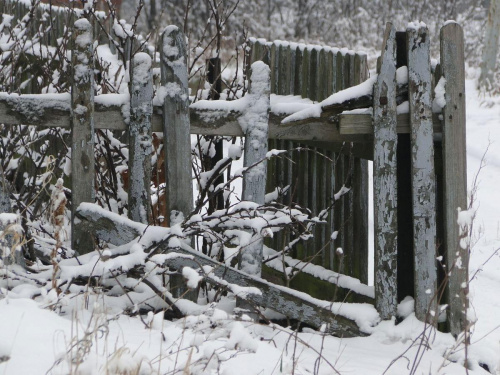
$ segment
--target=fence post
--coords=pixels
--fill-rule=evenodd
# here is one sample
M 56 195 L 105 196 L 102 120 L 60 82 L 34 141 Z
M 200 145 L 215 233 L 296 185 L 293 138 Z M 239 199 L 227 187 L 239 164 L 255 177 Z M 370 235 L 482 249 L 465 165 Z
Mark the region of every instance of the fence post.
M 388 319 L 396 315 L 397 303 L 397 198 L 396 155 L 397 144 L 396 121 L 396 36 L 395 28 L 391 23 L 387 23 L 382 51 L 382 62 L 379 76 L 374 86 L 373 104 L 374 130 L 374 204 L 375 212 L 374 216 L 375 248 L 375 289 L 376 307 L 382 319 Z
M 71 157 L 72 175 L 72 248 L 82 253 L 87 253 L 94 250 L 94 239 L 90 233 L 83 228 L 80 224 L 75 222 L 75 212 L 81 202 L 94 202 L 95 198 L 94 177 L 95 173 L 94 162 L 94 90 L 93 51 L 92 27 L 88 19 L 82 18 L 74 22 L 74 47 L 72 55 L 72 63 L 73 71 L 71 97 L 72 133 Z
M 418 319 L 430 322 L 435 321 L 432 315 L 428 315 L 428 309 L 437 313 L 436 299 L 434 295 L 437 291 L 436 244 L 436 209 L 433 133 L 431 87 L 430 42 L 427 27 L 423 26 L 409 26 L 407 30 L 408 76 L 408 82 L 411 131 L 412 176 L 413 224 L 414 274 L 415 314 Z
M 164 95 L 163 114 L 163 125 L 165 156 L 167 213 L 170 226 L 182 221 L 183 216 L 189 214 L 193 208 L 193 194 L 191 176 L 191 152 L 189 110 L 188 82 L 186 48 L 183 33 L 175 26 L 167 26 L 162 35 L 161 64 L 161 71 L 162 95 Z
M 193 194 L 191 176 L 191 152 L 187 63 L 187 52 L 183 33 L 175 26 L 167 26 L 162 34 L 161 51 L 161 82 L 160 95 L 164 96 L 163 111 L 163 132 L 165 153 L 167 217 L 168 225 L 172 226 L 181 222 L 193 209 Z M 189 292 L 181 274 L 171 274 L 170 279 L 170 287 L 174 298 L 184 298 L 197 301 L 197 289 Z
M 152 137 L 151 132 L 152 103 L 153 89 L 151 70 L 152 61 L 150 56 L 146 53 L 137 53 L 134 57 L 131 66 L 130 109 L 129 138 L 129 180 L 128 203 L 128 214 L 130 219 L 146 224 L 150 222 L 151 216 L 150 198 Z
M 245 113 L 241 116 L 239 121 L 245 134 L 244 164 L 245 168 L 258 164 L 249 170 L 244 172 L 242 199 L 260 204 L 265 204 L 265 192 L 267 169 L 266 155 L 268 150 L 268 127 L 270 104 L 270 70 L 268 66 L 260 61 L 251 64 L 250 89 L 246 97 L 249 102 Z M 248 274 L 260 277 L 261 272 L 263 241 L 261 234 L 257 232 L 252 239 L 250 244 L 243 251 L 241 255 L 241 270 Z
M 457 222 L 457 212 L 459 208 L 463 210 L 467 209 L 466 154 L 465 78 L 464 59 L 464 48 L 463 29 L 456 23 L 447 23 L 441 30 L 440 36 L 441 44 L 441 59 L 442 75 L 445 80 L 445 94 L 446 104 L 444 108 L 443 141 L 444 176 L 444 204 L 446 264 L 449 278 L 448 285 L 448 295 L 449 301 L 448 318 L 450 330 L 455 337 L 469 328 L 466 315 L 468 305 L 468 273 L 469 251 L 468 246 L 461 246 L 460 241 L 461 234 Z

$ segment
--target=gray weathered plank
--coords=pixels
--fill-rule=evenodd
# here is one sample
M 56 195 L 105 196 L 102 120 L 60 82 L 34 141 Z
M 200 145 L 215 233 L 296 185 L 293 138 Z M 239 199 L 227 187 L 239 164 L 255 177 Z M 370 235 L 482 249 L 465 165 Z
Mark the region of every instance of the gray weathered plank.
M 193 208 L 193 190 L 191 176 L 191 152 L 189 106 L 187 64 L 187 52 L 183 33 L 175 26 L 168 26 L 162 34 L 161 65 L 161 81 L 165 96 L 163 106 L 163 132 L 165 148 L 166 187 L 167 211 L 169 225 L 173 225 L 191 212 Z
M 255 294 L 249 295 L 247 300 L 259 306 L 267 307 L 283 313 L 287 316 L 305 323 L 317 328 L 321 327 L 324 323 L 329 323 L 328 332 L 344 337 L 359 336 L 365 335 L 359 328 L 354 321 L 342 315 L 342 309 L 339 313 L 335 313 L 329 308 L 331 302 L 317 300 L 303 293 L 295 291 L 285 287 L 276 285 L 254 276 L 249 275 L 211 259 L 203 254 L 195 251 L 186 246 L 175 249 L 175 252 L 192 256 L 192 259 L 178 258 L 168 262 L 168 266 L 177 269 L 187 266 L 195 268 L 206 265 L 213 267 L 213 275 L 228 282 L 248 287 L 255 287 L 262 291 L 261 295 Z M 119 245 L 129 242 L 145 233 L 147 238 L 147 226 L 127 220 L 114 221 L 112 216 L 108 215 L 106 210 L 95 206 L 89 207 L 82 205 L 78 210 L 78 217 L 85 222 L 86 226 L 95 233 L 98 238 L 104 241 Z M 163 244 L 159 244 L 159 251 L 166 252 L 171 251 Z M 214 279 L 207 278 L 207 282 L 214 282 Z
M 432 112 L 431 77 L 430 52 L 430 40 L 427 27 L 409 27 L 407 31 L 409 92 L 409 101 L 411 128 L 413 224 L 413 240 L 415 276 L 414 281 L 415 315 L 418 319 L 430 322 L 434 320 L 433 315 L 428 314 L 429 309 L 437 313 L 436 301 L 433 297 L 437 289 L 436 248 L 436 206 L 433 135 Z
M 72 141 L 71 145 L 72 191 L 72 248 L 83 254 L 94 250 L 94 240 L 75 220 L 75 212 L 81 202 L 94 202 L 95 196 L 94 181 L 95 177 L 94 158 L 94 76 L 93 67 L 93 47 L 92 26 L 87 19 L 83 18 L 74 22 L 74 48 L 72 52 L 72 61 L 73 71 L 71 95 L 71 126 Z
M 152 113 L 153 85 L 151 71 L 152 60 L 150 56 L 145 53 L 139 53 L 134 56 L 131 68 L 130 105 L 129 140 L 129 178 L 128 201 L 128 214 L 130 219 L 146 224 L 150 222 L 151 217 L 150 192 L 151 176 L 152 128 L 151 121 Z
M 395 38 L 396 32 L 394 26 L 388 22 L 385 30 L 382 57 L 381 71 L 374 86 L 373 104 L 374 128 L 374 213 L 375 275 L 375 289 L 376 307 L 380 314 L 382 319 L 389 319 L 396 315 L 397 305 L 397 198 L 396 155 L 397 139 L 396 126 L 396 43 Z
M 353 141 L 363 141 L 362 138 L 350 138 L 354 136 L 373 136 L 373 117 L 371 113 L 361 114 L 352 113 L 339 115 L 337 120 L 331 120 L 325 117 L 311 119 L 304 123 L 297 123 L 282 125 L 282 120 L 287 116 L 270 113 L 269 134 L 270 138 L 293 140 L 334 142 Z M 60 99 L 48 98 L 38 95 L 9 96 L 0 94 L 0 117 L 3 124 L 8 125 L 21 125 L 26 124 L 50 127 L 70 128 L 71 121 L 69 96 L 65 94 L 60 94 Z M 190 109 L 190 134 L 230 136 L 244 136 L 238 122 L 239 112 L 221 113 L 219 117 L 215 117 L 208 115 L 207 111 Z M 106 105 L 95 103 L 94 122 L 94 129 L 127 130 L 127 125 L 124 119 L 121 105 Z M 398 134 L 410 134 L 409 113 L 402 113 L 397 115 L 398 120 L 397 127 Z M 162 132 L 162 116 L 158 112 L 159 108 L 155 106 L 152 118 L 152 131 L 157 132 Z M 433 113 L 434 134 L 441 134 L 442 128 L 440 114 Z
M 267 169 L 266 155 L 268 151 L 268 128 L 270 101 L 270 68 L 259 60 L 251 65 L 250 87 L 247 96 L 248 106 L 244 114 L 238 119 L 245 133 L 244 166 L 249 169 L 243 173 L 243 181 L 242 200 L 251 201 L 260 204 L 265 204 L 265 193 Z M 243 251 L 241 255 L 241 270 L 251 275 L 259 276 L 261 272 L 263 241 L 261 234 L 257 232 L 253 237 L 251 243 Z
M 445 80 L 445 93 L 446 104 L 444 108 L 443 145 L 444 171 L 444 201 L 446 262 L 449 274 L 448 288 L 449 298 L 448 319 L 452 335 L 456 336 L 468 328 L 466 313 L 468 306 L 468 274 L 469 250 L 467 246 L 461 247 L 459 242 L 460 238 L 459 226 L 457 224 L 457 209 L 467 210 L 466 125 L 464 49 L 464 40 L 462 27 L 455 23 L 449 23 L 441 29 L 440 37 L 441 41 L 441 60 L 442 74 Z

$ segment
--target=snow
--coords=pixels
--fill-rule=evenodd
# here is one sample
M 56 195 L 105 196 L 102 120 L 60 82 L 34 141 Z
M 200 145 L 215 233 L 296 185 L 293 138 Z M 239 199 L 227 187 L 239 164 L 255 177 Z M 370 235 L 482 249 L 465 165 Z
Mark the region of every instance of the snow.
M 293 374 L 317 373 L 368 374 L 406 374 L 418 355 L 423 354 L 419 369 L 421 373 L 442 374 L 466 374 L 460 363 L 463 359 L 463 349 L 450 335 L 432 331 L 413 316 L 414 301 L 407 297 L 398 307 L 398 316 L 403 322 L 387 321 L 379 322 L 378 315 L 372 305 L 320 302 L 297 291 L 296 295 L 326 306 L 338 314 L 355 320 L 369 337 L 348 339 L 333 337 L 311 329 L 296 333 L 293 329 L 271 324 L 257 324 L 234 315 L 235 295 L 261 294 L 258 289 L 228 284 L 230 292 L 218 303 L 180 301 L 181 310 L 189 313 L 186 318 L 172 321 L 164 320 L 164 311 L 138 316 L 122 315 L 124 303 L 118 297 L 108 298 L 87 289 L 69 298 L 48 289 L 22 283 L 7 290 L 4 282 L 0 286 L 0 374 L 123 373 L 183 373 L 185 369 L 194 374 L 210 373 L 233 374 Z M 500 98 L 482 98 L 474 88 L 475 81 L 469 80 L 467 84 L 467 144 L 469 191 L 478 203 L 471 208 L 463 207 L 457 210 L 457 225 L 473 228 L 475 239 L 471 253 L 470 270 L 472 281 L 470 286 L 471 308 L 467 314 L 475 324 L 469 348 L 469 374 L 487 374 L 477 364 L 485 362 L 493 373 L 500 373 L 500 332 L 498 328 L 500 312 L 500 257 L 497 251 L 500 247 L 498 231 L 500 204 L 497 198 L 500 181 L 500 152 L 491 146 L 483 161 L 484 152 L 491 144 L 500 142 Z M 145 264 L 147 271 L 154 273 L 154 264 L 162 264 L 169 259 L 187 256 L 174 253 L 153 255 L 149 260 L 144 243 L 173 234 L 169 244 L 181 247 L 184 234 L 178 225 L 170 229 L 149 228 L 88 204 L 87 208 L 102 216 L 110 215 L 115 221 L 134 226 L 143 236 L 140 243 L 106 249 L 99 255 L 95 253 L 75 259 L 60 261 L 60 278 L 70 280 L 84 273 L 99 277 L 116 270 L 126 271 L 137 265 Z M 285 258 L 289 265 L 367 296 L 373 296 L 373 288 L 321 267 Z M 271 108 L 275 113 L 288 114 L 314 107 L 315 112 L 322 107 L 293 97 L 271 96 Z M 197 288 L 201 279 L 200 272 L 212 273 L 210 268 L 197 269 L 184 267 L 182 273 L 191 288 Z M 102 105 L 122 105 L 129 101 L 126 94 L 96 95 L 96 102 Z M 224 247 L 224 254 L 229 261 L 252 237 L 240 231 L 237 247 Z M 127 294 L 137 303 L 153 301 L 154 294 L 148 290 Z M 436 106 L 443 108 L 445 82 L 443 78 L 436 87 Z M 247 100 L 228 102 L 226 111 L 243 111 L 248 104 Z M 367 90 L 359 87 L 351 92 L 328 98 L 330 104 Z M 0 224 L 17 223 L 17 214 L 0 213 Z M 430 338 L 431 350 L 423 350 L 418 338 L 425 331 Z M 70 98 L 64 96 L 44 96 L 49 101 L 55 100 L 65 109 Z M 249 202 L 241 202 L 232 208 L 255 211 L 259 205 Z M 233 144 L 228 150 L 229 158 L 241 157 L 241 147 Z M 126 288 L 132 288 L 136 282 L 124 273 L 120 279 Z M 479 189 L 472 189 L 475 173 L 484 164 L 479 180 Z M 0 272 L 13 278 L 15 267 L 2 267 Z M 43 267 L 34 264 L 40 271 L 41 283 L 45 281 Z M 407 112 L 407 103 L 398 106 L 398 113 Z M 399 71 L 398 82 L 405 82 L 405 71 Z M 265 156 L 277 155 L 282 151 L 274 150 Z M 191 222 L 200 222 L 200 216 L 193 216 Z M 82 355 L 80 365 L 74 362 L 78 355 Z M 202 109 L 209 103 L 197 102 Z M 345 193 L 344 187 L 335 196 Z

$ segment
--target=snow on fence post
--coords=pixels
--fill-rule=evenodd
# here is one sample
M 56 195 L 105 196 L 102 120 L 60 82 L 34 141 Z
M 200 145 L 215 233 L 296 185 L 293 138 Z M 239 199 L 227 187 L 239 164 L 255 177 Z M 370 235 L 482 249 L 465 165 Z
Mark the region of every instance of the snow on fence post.
M 464 43 L 463 30 L 459 24 L 451 22 L 443 26 L 440 32 L 442 77 L 445 81 L 445 99 L 443 129 L 444 188 L 445 250 L 447 267 L 449 279 L 448 284 L 448 320 L 451 333 L 456 336 L 468 329 L 466 314 L 468 306 L 468 273 L 469 251 L 468 246 L 461 246 L 459 238 L 461 234 L 457 223 L 458 215 L 458 209 L 467 210 L 466 155 L 465 72 L 464 63 Z
M 74 22 L 74 48 L 72 52 L 72 59 L 73 75 L 71 95 L 72 143 L 71 147 L 72 189 L 72 248 L 81 253 L 87 253 L 94 250 L 94 238 L 75 219 L 76 208 L 83 202 L 94 202 L 95 198 L 94 177 L 95 173 L 94 162 L 94 96 L 93 45 L 92 26 L 87 19 L 81 18 Z
M 374 205 L 375 283 L 375 289 L 376 307 L 382 319 L 389 319 L 396 315 L 397 303 L 397 193 L 396 160 L 397 141 L 396 124 L 396 32 L 394 27 L 391 23 L 387 23 L 382 51 L 382 61 L 380 73 L 374 85 L 373 104 L 374 134 Z
M 429 310 L 437 313 L 435 294 L 437 290 L 436 247 L 436 206 L 434 160 L 432 109 L 430 51 L 430 41 L 427 26 L 410 24 L 407 29 L 408 77 L 408 92 L 410 112 L 411 134 L 412 172 L 413 229 L 415 313 L 417 318 L 423 321 L 435 322 L 434 316 L 428 314 Z
M 266 156 L 268 149 L 268 126 L 270 106 L 270 68 L 260 60 L 251 65 L 250 86 L 249 92 L 246 96 L 248 102 L 246 110 L 239 119 L 240 126 L 245 134 L 244 163 L 245 168 L 253 167 L 243 173 L 243 183 L 242 200 L 255 202 L 260 205 L 265 203 L 265 191 L 267 172 L 267 165 Z M 261 273 L 263 242 L 262 233 L 257 233 L 252 238 L 249 245 L 242 251 L 240 267 L 242 271 L 248 274 L 260 277 Z
M 152 132 L 151 127 L 153 87 L 151 69 L 152 64 L 151 57 L 146 53 L 137 53 L 134 57 L 131 66 L 130 105 L 129 140 L 129 178 L 128 201 L 128 214 L 130 219 L 146 224 L 150 222 L 151 217 L 150 196 L 151 172 Z
M 167 211 L 169 225 L 174 225 L 193 210 L 193 196 L 191 172 L 191 153 L 189 107 L 187 61 L 187 52 L 183 33 L 175 26 L 167 26 L 162 35 L 161 62 L 161 82 L 160 95 L 164 96 L 163 111 L 163 127 L 165 151 L 166 185 Z
M 192 212 L 193 206 L 193 195 L 191 175 L 191 153 L 190 130 L 188 84 L 187 61 L 187 51 L 183 34 L 178 27 L 170 25 L 166 27 L 162 35 L 161 50 L 161 86 L 159 94 L 164 97 L 163 108 L 163 131 L 165 154 L 166 184 L 167 215 L 168 225 L 172 226 L 183 221 L 184 217 Z M 181 274 L 172 274 L 170 278 L 170 287 L 174 298 L 184 298 L 197 301 L 197 290 L 188 290 Z

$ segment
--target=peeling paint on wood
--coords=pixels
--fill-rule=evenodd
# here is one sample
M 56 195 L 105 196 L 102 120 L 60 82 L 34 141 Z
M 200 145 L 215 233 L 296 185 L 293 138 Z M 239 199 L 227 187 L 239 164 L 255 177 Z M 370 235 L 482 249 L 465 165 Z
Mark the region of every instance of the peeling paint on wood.
M 394 26 L 388 22 L 385 30 L 380 72 L 374 87 L 373 103 L 374 133 L 374 197 L 375 269 L 375 285 L 376 307 L 382 319 L 389 319 L 396 315 L 397 303 L 397 197 L 396 156 L 397 141 L 396 122 L 396 34 Z
M 407 28 L 409 95 L 410 117 L 411 126 L 412 182 L 413 217 L 414 281 L 415 315 L 419 320 L 431 322 L 435 320 L 432 315 L 428 314 L 429 310 L 435 312 L 437 317 L 437 305 L 434 296 L 437 290 L 436 247 L 436 207 L 433 134 L 430 51 L 430 42 L 427 27 Z
M 128 214 L 130 219 L 146 224 L 150 222 L 151 216 L 150 194 L 151 174 L 152 130 L 151 122 L 152 112 L 153 85 L 152 81 L 151 68 L 152 63 L 150 56 L 145 53 L 139 53 L 134 57 L 131 67 L 131 81 L 130 92 L 131 96 L 130 107 L 129 138 L 129 168 L 130 172 L 128 198 Z

